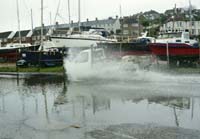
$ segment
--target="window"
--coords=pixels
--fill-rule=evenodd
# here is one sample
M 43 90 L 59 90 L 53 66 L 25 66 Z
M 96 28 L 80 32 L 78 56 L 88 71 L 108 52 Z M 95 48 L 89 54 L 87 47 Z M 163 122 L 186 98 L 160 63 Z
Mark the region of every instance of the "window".
M 123 33 L 125 35 L 126 35 L 130 32 L 128 30 L 124 30 Z
M 128 27 L 128 24 L 124 24 L 123 27 Z
M 191 25 L 194 26 L 194 21 L 192 21 Z
M 181 40 L 176 40 L 176 42 L 181 42 Z

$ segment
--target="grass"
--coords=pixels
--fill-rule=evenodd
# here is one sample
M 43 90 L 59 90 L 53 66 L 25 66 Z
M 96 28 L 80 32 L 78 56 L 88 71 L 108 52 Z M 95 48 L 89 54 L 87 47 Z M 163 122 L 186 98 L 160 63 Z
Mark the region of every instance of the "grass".
M 40 68 L 34 67 L 22 68 L 18 68 L 18 69 L 14 66 L 9 66 L 11 67 L 0 67 L 0 72 L 17 72 L 17 69 L 19 73 L 20 72 L 64 72 L 64 70 L 63 66 L 55 67 L 45 67 L 38 69 Z

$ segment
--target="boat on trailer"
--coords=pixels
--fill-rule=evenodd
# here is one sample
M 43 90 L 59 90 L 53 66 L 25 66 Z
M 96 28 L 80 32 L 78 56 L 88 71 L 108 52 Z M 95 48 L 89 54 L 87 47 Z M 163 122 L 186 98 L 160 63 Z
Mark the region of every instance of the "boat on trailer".
M 3 47 L 0 47 L 0 57 L 1 61 L 6 62 L 14 62 L 19 58 L 20 52 L 25 51 L 34 50 L 38 50 L 39 46 L 40 45 L 32 45 L 28 43 L 10 43 Z
M 167 57 L 169 57 L 171 61 L 181 61 L 188 60 L 192 62 L 193 62 L 199 59 L 200 54 L 200 50 L 199 46 L 198 41 L 194 40 L 189 38 L 189 32 L 178 32 L 176 33 L 168 33 L 161 36 L 160 38 L 156 39 L 156 42 L 154 43 L 149 43 L 149 47 L 152 52 L 152 54 L 156 55 L 160 60 L 167 60 Z

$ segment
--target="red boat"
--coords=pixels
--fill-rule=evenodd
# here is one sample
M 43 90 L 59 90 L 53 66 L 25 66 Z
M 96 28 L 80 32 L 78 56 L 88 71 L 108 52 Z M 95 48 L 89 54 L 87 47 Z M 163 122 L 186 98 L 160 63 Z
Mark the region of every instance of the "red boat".
M 179 59 L 183 59 L 185 60 L 190 59 L 195 60 L 199 59 L 200 53 L 200 48 L 197 46 L 191 46 L 190 44 L 184 43 L 168 43 L 168 51 L 167 48 L 167 43 L 150 43 L 149 46 L 153 54 L 157 56 L 162 60 L 166 60 L 167 58 L 167 53 L 168 53 L 170 58 L 178 60 Z

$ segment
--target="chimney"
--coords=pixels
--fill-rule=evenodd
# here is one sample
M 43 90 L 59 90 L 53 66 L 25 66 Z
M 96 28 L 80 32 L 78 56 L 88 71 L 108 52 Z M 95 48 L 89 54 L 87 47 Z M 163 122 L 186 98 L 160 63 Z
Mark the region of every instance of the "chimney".
M 118 15 L 116 15 L 116 19 L 118 19 Z
M 98 20 L 97 16 L 95 20 L 98 21 Z
M 87 17 L 86 21 L 89 22 L 89 19 Z

